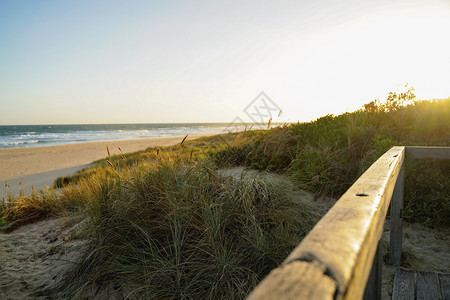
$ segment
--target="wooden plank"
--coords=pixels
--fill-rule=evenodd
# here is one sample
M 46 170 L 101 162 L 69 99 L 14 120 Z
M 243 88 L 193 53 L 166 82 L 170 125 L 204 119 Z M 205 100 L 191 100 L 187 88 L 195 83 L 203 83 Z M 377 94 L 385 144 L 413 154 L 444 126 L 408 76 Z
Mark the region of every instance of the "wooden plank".
M 443 299 L 446 300 L 450 300 L 450 274 L 445 274 L 439 273 L 441 274 L 438 274 L 440 286 L 441 294 Z
M 308 260 L 317 261 L 327 266 L 327 273 L 337 281 L 338 287 L 336 298 L 357 299 L 362 298 L 375 254 L 383 229 L 384 222 L 405 152 L 404 147 L 393 147 L 375 162 L 350 188 L 318 223 L 304 239 L 300 245 L 289 255 L 284 264 L 297 260 Z
M 435 300 L 442 299 L 440 293 L 439 279 L 436 272 L 417 272 L 416 277 L 417 300 L 431 299 Z
M 395 273 L 394 281 L 393 285 L 392 300 L 406 300 L 415 299 L 415 284 L 416 278 L 415 280 L 416 275 L 414 271 L 405 270 L 401 269 L 397 269 Z
M 404 163 L 404 158 L 401 163 L 402 164 L 396 184 L 394 190 L 393 196 L 391 200 L 390 223 L 390 237 L 389 260 L 390 264 L 397 266 L 401 266 L 402 242 L 402 236 L 403 214 L 404 187 L 405 170 Z
M 382 272 L 382 250 L 381 239 L 378 244 L 377 250 L 369 277 L 365 290 L 364 295 L 364 300 L 381 300 Z
M 392 242 L 392 259 L 397 265 L 401 259 L 401 237 L 401 230 L 402 208 L 404 172 L 403 162 L 406 156 L 406 147 L 398 146 L 392 148 L 376 161 L 347 191 L 292 252 L 280 267 L 270 273 L 250 295 L 250 299 L 292 298 L 301 299 L 311 299 L 311 295 L 315 295 L 316 291 L 323 297 L 328 298 L 331 289 L 326 279 L 333 279 L 336 285 L 333 299 L 361 299 L 364 294 L 365 289 L 383 229 L 385 217 L 395 188 L 395 195 L 396 203 L 393 211 L 397 214 L 393 226 L 392 236 L 398 243 Z M 450 158 L 450 147 L 409 147 L 408 158 Z M 414 299 L 415 273 L 408 274 L 403 271 L 398 271 L 396 290 L 410 293 L 404 299 Z M 305 267 L 312 263 L 325 268 L 324 274 L 310 267 Z M 401 280 L 408 275 L 408 280 Z M 329 292 L 323 293 L 323 288 Z M 407 292 L 405 285 L 409 287 Z
M 334 295 L 336 290 L 336 282 L 330 277 L 324 274 L 326 271 L 326 267 L 315 262 L 294 261 L 288 264 L 272 270 L 268 276 L 254 289 L 247 299 L 251 300 L 294 299 L 334 299 Z
M 433 147 L 411 146 L 407 146 L 406 149 L 406 158 L 430 159 L 450 159 L 450 147 Z

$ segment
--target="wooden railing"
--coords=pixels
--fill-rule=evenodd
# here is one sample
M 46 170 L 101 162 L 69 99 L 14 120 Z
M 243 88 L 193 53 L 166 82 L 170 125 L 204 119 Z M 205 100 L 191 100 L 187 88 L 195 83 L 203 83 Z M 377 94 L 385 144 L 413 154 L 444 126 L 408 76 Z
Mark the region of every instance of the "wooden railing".
M 381 299 L 381 247 L 380 241 L 388 208 L 391 204 L 390 246 L 389 261 L 394 265 L 400 265 L 402 244 L 402 217 L 404 186 L 404 158 L 427 158 L 450 159 L 450 147 L 409 147 L 397 146 L 392 148 L 383 155 L 356 181 L 291 253 L 279 267 L 273 270 L 249 295 L 248 300 L 263 299 L 363 299 Z

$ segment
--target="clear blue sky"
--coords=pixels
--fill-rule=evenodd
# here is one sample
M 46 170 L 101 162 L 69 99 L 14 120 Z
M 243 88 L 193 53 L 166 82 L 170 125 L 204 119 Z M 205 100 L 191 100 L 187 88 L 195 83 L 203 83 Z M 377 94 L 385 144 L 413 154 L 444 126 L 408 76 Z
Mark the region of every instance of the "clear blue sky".
M 359 108 L 364 103 L 379 98 L 407 83 L 415 87 L 419 98 L 444 98 L 450 96 L 450 38 L 450 0 L 332 1 L 328 0 L 292 1 L 46 1 L 0 0 L 0 124 L 148 123 L 167 122 L 228 122 L 239 116 L 244 119 L 243 109 L 263 90 L 285 112 L 280 121 L 306 121 L 328 113 L 338 113 Z

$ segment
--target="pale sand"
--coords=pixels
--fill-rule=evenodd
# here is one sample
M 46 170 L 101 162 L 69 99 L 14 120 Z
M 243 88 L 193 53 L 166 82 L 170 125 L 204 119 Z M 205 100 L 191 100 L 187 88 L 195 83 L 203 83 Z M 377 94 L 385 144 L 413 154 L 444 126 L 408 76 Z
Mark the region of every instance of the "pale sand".
M 60 219 L 47 220 L 24 226 L 9 234 L 0 234 L 0 299 L 34 299 L 38 298 L 47 299 L 50 292 L 57 293 L 54 298 L 62 298 L 55 289 L 65 273 L 79 260 L 88 240 L 83 238 L 70 240 L 71 232 L 76 232 L 73 220 L 60 218 Z M 407 258 L 404 267 L 416 270 L 450 272 L 450 256 L 449 229 L 431 229 L 419 224 L 411 224 L 404 222 L 403 249 Z M 396 268 L 383 263 L 383 274 L 382 299 L 389 299 L 392 290 L 393 276 Z M 302 200 L 318 206 L 318 210 L 323 213 L 336 201 L 330 198 L 314 200 L 314 195 L 305 191 Z M 96 295 L 85 295 L 78 298 L 95 299 L 124 299 L 112 294 L 112 290 L 107 287 L 99 290 Z M 387 224 L 383 237 L 383 255 L 387 255 L 387 246 L 389 239 L 389 228 Z
M 164 146 L 170 146 L 180 143 L 184 137 L 172 137 L 168 138 L 162 138 L 130 140 L 86 143 L 54 146 L 4 149 L 0 149 L 0 200 L 5 192 L 5 183 L 8 182 L 14 194 L 17 194 L 19 190 L 19 182 L 23 181 L 23 188 L 25 192 L 30 191 L 33 184 L 37 191 L 45 186 L 51 186 L 57 177 L 70 175 L 86 166 L 92 162 L 99 159 L 105 158 L 107 154 L 106 146 L 108 145 L 111 155 L 120 154 L 118 147 L 125 153 L 143 150 L 149 147 Z M 187 140 L 203 137 L 208 135 L 194 135 L 188 136 Z
M 78 261 L 88 243 L 88 239 L 69 239 L 74 222 L 69 219 L 61 219 L 46 220 L 36 223 L 27 225 L 20 228 L 9 234 L 0 234 L 0 299 L 53 299 L 49 294 L 52 294 L 65 273 L 73 267 Z M 63 297 L 55 297 L 60 299 Z
M 45 299 L 49 297 L 61 298 L 60 291 L 57 286 L 63 276 L 77 261 L 88 243 L 88 239 L 70 239 L 71 233 L 77 235 L 80 231 L 80 225 L 75 225 L 77 220 L 61 219 L 46 220 L 22 227 L 9 234 L 0 234 L 0 299 Z M 450 233 L 449 228 L 431 229 L 419 224 L 410 224 L 404 221 L 403 242 L 403 254 L 406 258 L 403 267 L 418 270 L 450 272 Z M 329 208 L 335 203 L 336 199 L 326 198 L 315 199 L 314 194 L 304 191 L 297 192 L 298 200 L 310 204 L 313 211 L 317 211 L 319 215 L 324 215 Z M 393 275 L 396 268 L 383 263 L 383 274 L 382 299 L 390 299 L 390 294 L 392 290 Z M 107 287 L 102 289 L 95 288 L 93 293 L 88 295 L 81 295 L 77 298 L 96 299 L 123 299 L 123 295 L 112 294 L 113 289 Z M 386 220 L 383 236 L 383 256 L 387 255 L 389 239 L 389 220 Z M 221 174 L 239 179 L 243 173 L 244 168 L 234 168 L 227 170 L 220 170 Z M 244 176 L 253 176 L 258 172 L 252 171 L 244 172 Z M 286 188 L 291 189 L 291 183 L 287 180 Z M 275 175 L 274 180 L 284 180 L 279 176 Z M 57 295 L 48 294 L 52 292 Z
M 450 228 L 445 228 L 433 229 L 417 223 L 411 224 L 404 221 L 403 224 L 402 247 L 402 268 L 420 271 L 429 271 L 446 273 L 450 273 Z M 382 299 L 391 299 L 394 276 L 397 267 L 387 264 L 390 239 L 390 220 L 388 216 L 385 222 L 382 238 L 382 243 L 383 247 L 382 252 L 383 257 L 382 268 Z M 332 207 L 337 200 L 332 198 L 324 197 L 318 199 L 310 192 L 300 190 L 296 192 L 296 198 L 304 203 L 310 203 L 312 213 L 322 216 Z M 248 176 L 250 177 L 263 173 L 253 170 L 245 170 L 242 166 L 218 171 L 223 175 L 228 176 L 232 176 L 237 179 Z M 285 185 L 288 190 L 293 188 L 292 183 L 287 179 Z M 274 173 L 268 176 L 264 176 L 267 180 L 274 176 Z M 283 180 L 283 177 L 275 175 L 279 180 Z

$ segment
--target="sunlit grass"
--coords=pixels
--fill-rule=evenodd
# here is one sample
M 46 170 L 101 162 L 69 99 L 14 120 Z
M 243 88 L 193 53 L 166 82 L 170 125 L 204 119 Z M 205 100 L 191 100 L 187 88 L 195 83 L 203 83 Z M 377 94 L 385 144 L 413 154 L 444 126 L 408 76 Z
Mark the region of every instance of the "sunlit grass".
M 66 188 L 61 198 L 68 202 L 83 197 L 87 199 L 86 211 L 90 221 L 89 231 L 96 241 L 83 262 L 66 280 L 70 291 L 82 289 L 87 282 L 101 283 L 110 279 L 120 282 L 126 294 L 140 297 L 163 298 L 174 298 L 183 297 L 196 299 L 211 298 L 243 298 L 273 268 L 278 265 L 309 230 L 318 219 L 318 215 L 310 204 L 297 200 L 284 186 L 257 178 L 250 178 L 239 180 L 219 175 L 215 166 L 207 161 L 180 160 L 167 157 L 152 164 L 142 164 L 120 175 L 115 173 L 97 175 Z
M 436 101 L 418 101 L 404 107 L 396 105 L 392 110 L 387 109 L 366 111 L 362 110 L 337 116 L 329 115 L 308 123 L 301 123 L 258 133 L 238 146 L 233 146 L 217 152 L 213 156 L 219 164 L 230 165 L 243 165 L 262 170 L 269 170 L 290 176 L 299 188 L 306 189 L 320 195 L 340 197 L 367 168 L 392 146 L 401 145 L 450 146 L 450 99 Z M 445 160 L 431 161 L 413 161 L 407 160 L 406 164 L 405 213 L 404 217 L 411 222 L 422 222 L 431 226 L 449 226 L 450 210 L 448 203 L 450 192 L 450 184 L 448 175 L 450 171 L 450 162 Z
M 62 288 L 70 296 L 82 295 L 89 287 L 103 285 L 113 282 L 119 286 L 111 291 L 133 298 L 243 298 L 273 268 L 279 264 L 315 223 L 319 217 L 313 205 L 296 198 L 295 188 L 310 190 L 318 196 L 326 195 L 338 197 L 380 156 L 391 147 L 397 145 L 416 145 L 449 146 L 450 140 L 450 99 L 432 102 L 419 102 L 389 110 L 362 110 L 337 116 L 328 115 L 313 122 L 280 126 L 267 131 L 250 131 L 189 141 L 170 147 L 157 147 L 134 153 L 111 156 L 93 163 L 93 167 L 78 172 L 73 176 L 56 179 L 55 187 L 65 187 L 59 195 L 52 189 L 15 198 L 11 194 L 0 203 L 0 226 L 35 213 L 41 218 L 58 215 L 77 214 L 86 219 L 85 233 L 93 241 L 82 262 L 67 275 Z M 450 162 L 432 160 L 406 161 L 405 219 L 433 226 L 447 226 L 450 218 L 448 203 Z M 264 180 L 258 176 L 236 179 L 220 175 L 219 168 L 242 166 L 282 174 L 293 183 L 289 188 L 278 181 Z

